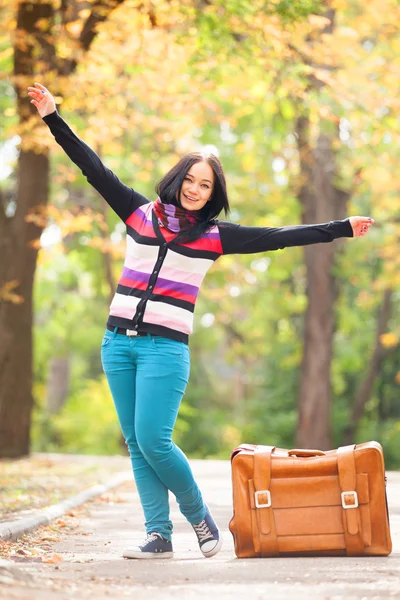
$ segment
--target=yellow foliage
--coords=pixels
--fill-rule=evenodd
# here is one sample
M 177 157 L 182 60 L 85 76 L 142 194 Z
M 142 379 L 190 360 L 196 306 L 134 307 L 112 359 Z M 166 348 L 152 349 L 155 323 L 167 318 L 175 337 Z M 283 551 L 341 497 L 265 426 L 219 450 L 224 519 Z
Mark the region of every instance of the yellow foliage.
M 381 343 L 383 347 L 388 348 L 393 347 L 397 345 L 399 341 L 399 339 L 397 335 L 391 332 L 387 332 L 389 333 L 382 334 L 380 337 L 380 343 Z
M 66 24 L 66 30 L 75 37 L 79 36 L 82 29 L 83 21 L 81 20 L 78 20 L 74 21 L 70 21 L 70 22 Z
M 48 210 L 47 206 L 41 205 L 37 205 L 36 207 L 26 214 L 25 219 L 26 223 L 32 223 L 39 228 L 43 228 L 47 225 Z
M 372 295 L 370 291 L 366 289 L 360 291 L 356 300 L 356 305 L 358 308 L 367 309 L 373 307 L 376 301 L 373 294 Z
M 82 135 L 86 142 L 115 159 L 106 163 L 111 168 L 118 167 L 119 156 L 130 151 L 123 136 L 134 131 L 134 149 L 131 160 L 142 169 L 136 178 L 145 183 L 151 181 L 153 161 L 143 162 L 139 141 L 149 139 L 149 132 L 160 156 L 158 168 L 166 163 L 170 166 L 179 153 L 192 148 L 195 128 L 225 120 L 233 126 L 257 110 L 279 117 L 277 98 L 289 98 L 294 106 L 309 107 L 313 138 L 319 135 L 322 122 L 337 122 L 344 117 L 351 123 L 351 145 L 349 149 L 349 174 L 356 163 L 362 169 L 361 186 L 371 194 L 374 216 L 388 221 L 396 206 L 398 196 L 397 157 L 392 151 L 400 141 L 400 126 L 395 116 L 400 108 L 398 92 L 400 40 L 399 32 L 400 10 L 397 0 L 374 0 L 351 3 L 346 0 L 333 0 L 329 3 L 337 12 L 332 34 L 321 33 L 330 21 L 322 15 L 310 15 L 307 20 L 289 24 L 263 10 L 261 1 L 251 3 L 253 9 L 239 17 L 223 2 L 204 4 L 202 13 L 229 20 L 228 25 L 238 33 L 244 33 L 254 52 L 251 62 L 229 48 L 209 53 L 194 75 L 189 63 L 198 51 L 197 41 L 200 34 L 197 6 L 192 0 L 130 0 L 111 13 L 108 19 L 100 25 L 90 52 L 84 55 L 76 38 L 92 9 L 91 4 L 79 11 L 77 20 L 55 28 L 57 57 L 79 60 L 79 69 L 67 78 L 46 70 L 43 62 L 36 63 L 46 75 L 45 85 L 54 85 L 58 103 L 63 102 L 63 112 L 78 110 L 86 128 Z M 34 116 L 15 129 L 22 136 L 22 148 L 45 153 L 56 145 Z M 256 173 L 260 165 L 249 134 L 247 143 L 241 141 L 233 150 L 246 173 Z M 398 240 L 396 236 L 388 237 L 385 230 L 385 269 L 384 278 L 396 278 Z M 92 214 L 79 216 L 59 215 L 63 233 L 70 231 L 89 231 L 95 222 Z M 60 165 L 53 181 L 62 183 L 74 181 L 78 175 L 77 169 Z M 320 81 L 320 95 L 309 93 L 306 72 Z M 32 84 L 32 76 L 20 76 L 12 82 L 22 88 Z M 15 42 L 22 47 L 29 42 L 23 31 L 15 31 Z M 370 165 L 359 150 L 373 148 L 376 154 Z M 381 151 L 387 134 L 392 137 L 386 153 Z M 385 108 L 394 112 L 391 124 L 386 121 Z M 270 204 L 279 206 L 280 194 L 276 199 L 269 193 Z M 0 52 L 0 60 L 11 56 L 9 48 Z M 156 28 L 149 20 L 150 9 L 156 15 Z M 223 75 L 220 79 L 208 75 L 215 69 Z M 38 25 L 44 30 L 49 22 L 44 19 Z M 338 139 L 336 149 L 341 150 L 345 144 Z M 162 156 L 167 147 L 170 162 Z M 183 44 L 178 41 L 181 35 L 188 36 Z M 182 140 L 182 146 L 175 147 L 176 140 Z M 367 304 L 367 295 L 358 301 Z M 6 116 L 13 116 L 9 108 Z M 228 109 L 224 115 L 223 103 Z
M 22 295 L 18 294 L 14 291 L 20 284 L 18 280 L 12 280 L 5 283 L 0 289 L 0 302 L 9 302 L 13 304 L 20 304 L 24 302 L 24 299 Z
M 240 445 L 243 441 L 241 436 L 242 436 L 241 432 L 238 428 L 233 425 L 227 424 L 222 427 L 222 432 L 221 436 L 224 443 L 227 447 L 231 447 L 233 449 Z
M 30 241 L 28 245 L 32 248 L 36 250 L 39 250 L 41 247 L 41 242 L 40 238 L 36 238 L 36 239 Z
M 136 179 L 139 181 L 147 183 L 148 182 L 152 180 L 152 175 L 150 172 L 146 171 L 139 171 L 136 175 Z
M 57 167 L 57 173 L 54 177 L 54 181 L 66 184 L 74 182 L 77 178 L 78 174 L 75 165 L 69 165 L 59 164 Z
M 79 16 L 82 20 L 86 21 L 86 20 L 89 16 L 91 12 L 90 9 L 81 9 L 78 13 Z
M 319 29 L 323 29 L 324 28 L 330 24 L 330 19 L 327 18 L 320 15 L 319 15 L 312 14 L 308 16 L 308 20 L 311 25 Z
M 369 166 L 368 170 L 363 174 L 364 179 L 372 189 L 376 192 L 382 192 L 390 185 L 392 176 L 385 166 L 376 164 Z
M 52 23 L 51 19 L 47 18 L 41 18 L 36 21 L 35 24 L 36 29 L 38 29 L 43 32 L 48 31 L 52 24 Z
M 350 27 L 343 26 L 338 28 L 337 32 L 338 36 L 345 38 L 346 38 L 346 43 L 350 43 L 348 38 L 350 38 L 354 40 L 358 40 L 359 38 L 359 34 L 357 30 L 351 27 Z
M 94 248 L 98 250 L 104 254 L 109 254 L 113 259 L 117 260 L 123 258 L 125 253 L 125 243 L 123 242 L 116 244 L 108 238 L 97 237 L 92 238 L 88 240 L 86 245 L 90 247 Z
M 333 8 L 337 11 L 343 11 L 347 8 L 348 4 L 348 0 L 331 0 L 331 2 L 332 8 Z
M 9 48 L 6 48 L 0 52 L 0 61 L 4 61 L 13 56 L 13 48 L 11 47 L 7 47 Z

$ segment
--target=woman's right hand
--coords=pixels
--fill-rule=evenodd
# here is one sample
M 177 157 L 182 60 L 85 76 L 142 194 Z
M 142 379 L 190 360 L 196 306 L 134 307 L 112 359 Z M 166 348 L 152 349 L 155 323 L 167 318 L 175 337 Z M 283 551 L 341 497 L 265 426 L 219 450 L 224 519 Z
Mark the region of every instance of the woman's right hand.
M 28 87 L 28 95 L 32 97 L 31 103 L 35 105 L 39 113 L 42 118 L 52 113 L 56 110 L 56 105 L 54 97 L 51 94 L 44 86 L 39 83 L 35 82 L 35 87 Z

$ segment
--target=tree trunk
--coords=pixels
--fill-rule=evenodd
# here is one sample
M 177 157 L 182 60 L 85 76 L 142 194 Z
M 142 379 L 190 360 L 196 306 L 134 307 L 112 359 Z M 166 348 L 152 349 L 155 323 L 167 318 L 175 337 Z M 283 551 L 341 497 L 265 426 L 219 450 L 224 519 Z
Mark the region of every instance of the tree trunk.
M 334 306 L 338 291 L 333 271 L 336 251 L 341 244 L 339 239 L 331 243 L 304 247 L 307 278 L 307 295 L 308 303 L 305 317 L 304 344 L 298 398 L 298 419 L 296 435 L 296 443 L 297 447 L 331 448 L 331 365 L 335 324 Z M 338 129 L 331 124 L 325 124 L 329 133 L 320 131 L 314 148 L 312 148 L 308 117 L 302 116 L 298 119 L 296 128 L 301 170 L 301 186 L 299 198 L 303 206 L 303 223 L 319 223 L 346 218 L 346 207 L 350 194 L 336 187 L 335 182 L 337 175 L 336 157 L 333 148 L 333 141 L 338 139 Z M 325 16 L 328 22 L 319 35 L 331 34 L 334 28 L 335 10 L 331 7 L 329 2 L 325 2 Z M 309 87 L 317 92 L 325 86 L 321 80 L 310 74 Z M 332 70 L 332 65 L 317 65 L 328 72 Z M 312 48 L 314 38 L 310 37 L 308 42 Z M 309 58 L 305 57 L 305 62 L 311 65 Z
M 3 204 L 0 204 L 0 248 L 1 252 L 0 277 L 0 457 L 18 457 L 28 454 L 30 449 L 30 427 L 33 402 L 32 391 L 32 331 L 33 309 L 32 304 L 33 286 L 38 249 L 32 242 L 40 237 L 45 224 L 43 219 L 33 220 L 26 218 L 34 214 L 39 206 L 46 207 L 48 200 L 49 162 L 46 151 L 36 143 L 34 150 L 26 145 L 23 133 L 18 166 L 19 180 L 16 198 L 16 211 L 13 217 L 6 216 Z M 53 33 L 55 16 L 55 3 L 51 0 L 18 2 L 17 29 L 14 39 L 14 78 L 21 131 L 32 129 L 26 122 L 33 116 L 40 123 L 36 110 L 30 103 L 26 88 L 39 78 L 36 74 L 38 68 L 51 81 L 57 81 L 56 65 L 59 74 L 68 75 L 77 67 L 76 61 L 57 58 Z M 97 32 L 97 24 L 105 20 L 108 16 L 124 0 L 97 0 L 83 27 L 78 43 L 83 51 L 87 51 Z M 79 17 L 80 6 L 62 2 L 59 8 L 59 18 L 64 24 Z M 13 292 L 14 298 L 3 292 L 8 289 Z M 58 90 L 52 89 L 56 96 Z
M 50 361 L 47 389 L 47 409 L 50 414 L 58 414 L 64 406 L 68 394 L 70 371 L 70 358 L 54 356 Z
M 338 290 L 332 270 L 334 265 L 335 254 L 340 240 L 327 244 L 314 245 L 305 247 L 305 258 L 307 277 L 307 292 L 308 304 L 305 317 L 304 344 L 298 399 L 298 420 L 296 436 L 296 446 L 326 449 L 331 448 L 331 364 L 335 321 L 334 306 Z M 303 223 L 320 223 L 344 218 L 346 213 L 346 205 L 349 195 L 335 187 L 336 165 L 331 138 L 323 134 L 319 135 L 316 148 L 312 149 L 309 140 L 309 124 L 307 118 L 301 117 L 297 124 L 298 142 L 301 166 L 302 187 L 299 194 L 303 207 Z
M 381 336 L 387 329 L 390 316 L 393 293 L 393 289 L 386 289 L 383 296 L 383 300 L 379 310 L 374 350 L 369 362 L 366 373 L 358 390 L 355 399 L 350 420 L 344 434 L 344 444 L 356 443 L 354 440 L 359 422 L 364 412 L 365 407 L 372 394 L 374 383 L 379 372 L 380 366 L 387 353 L 382 345 L 380 340 Z
M 15 215 L 11 217 L 1 214 L 1 235 L 5 252 L 0 275 L 0 289 L 11 281 L 15 282 L 15 292 L 23 302 L 1 301 L 0 308 L 0 456 L 5 457 L 23 456 L 29 452 L 29 432 L 33 402 L 32 391 L 32 292 L 38 249 L 31 243 L 40 236 L 43 227 L 28 218 L 42 205 L 46 205 L 48 196 L 49 159 L 41 148 L 38 154 L 22 144 L 18 162 L 18 183 Z M 17 28 L 19 35 L 15 35 L 14 62 L 14 71 L 18 97 L 17 102 L 21 125 L 25 124 L 33 112 L 24 88 L 28 77 L 32 77 L 38 56 L 50 64 L 53 58 L 52 50 L 44 39 L 52 24 L 53 10 L 51 3 L 20 3 L 18 7 Z M 44 31 L 37 26 L 38 20 L 46 20 L 48 24 Z
M 19 158 L 19 172 L 24 175 L 19 177 L 17 210 L 14 217 L 5 220 L 7 226 L 2 233 L 6 242 L 7 251 L 1 269 L 1 284 L 13 280 L 19 283 L 15 291 L 24 299 L 20 304 L 7 301 L 0 302 L 0 457 L 15 457 L 25 455 L 29 452 L 29 436 L 31 412 L 33 404 L 32 389 L 32 294 L 37 254 L 37 249 L 29 244 L 40 236 L 41 228 L 32 223 L 26 222 L 25 216 L 37 203 L 46 202 L 48 191 L 48 157 L 29 151 L 21 151 Z

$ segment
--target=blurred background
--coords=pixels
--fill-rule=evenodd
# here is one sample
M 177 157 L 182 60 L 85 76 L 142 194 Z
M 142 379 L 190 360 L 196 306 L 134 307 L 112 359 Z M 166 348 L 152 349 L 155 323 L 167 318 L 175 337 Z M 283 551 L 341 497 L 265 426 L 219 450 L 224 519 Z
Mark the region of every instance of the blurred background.
M 125 243 L 124 225 L 61 150 L 31 104 L 25 88 L 38 80 L 56 96 L 58 111 L 71 127 L 125 183 L 154 201 L 154 184 L 187 152 L 211 146 L 224 165 L 232 210 L 229 220 L 246 225 L 278 227 L 306 223 L 320 223 L 357 214 L 373 217 L 376 222 L 366 238 L 336 240 L 332 243 L 251 255 L 222 257 L 210 270 L 200 292 L 190 344 L 192 356 L 191 379 L 183 400 L 174 439 L 190 457 L 229 458 L 230 451 L 242 442 L 327 449 L 374 439 L 383 444 L 387 468 L 400 468 L 400 255 L 399 156 L 400 8 L 397 0 L 304 0 L 295 3 L 287 0 L 48 0 L 34 1 L 0 0 L 0 423 L 0 458 L 19 458 L 33 451 L 90 454 L 127 454 L 99 357 L 110 302 L 122 267 Z

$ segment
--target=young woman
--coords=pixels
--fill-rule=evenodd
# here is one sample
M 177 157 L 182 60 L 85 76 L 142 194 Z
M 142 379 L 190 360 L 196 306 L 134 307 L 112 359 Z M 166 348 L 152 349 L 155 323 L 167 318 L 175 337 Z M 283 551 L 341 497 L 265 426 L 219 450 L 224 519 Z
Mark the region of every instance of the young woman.
M 125 263 L 110 310 L 101 350 L 102 362 L 116 408 L 122 432 L 129 450 L 137 489 L 144 512 L 147 537 L 143 543 L 124 552 L 126 558 L 169 558 L 173 556 L 171 537 L 173 528 L 169 513 L 168 489 L 175 495 L 182 513 L 193 527 L 204 556 L 211 557 L 221 549 L 222 537 L 195 481 L 186 456 L 171 440 L 181 400 L 188 382 L 190 367 L 189 335 L 192 331 L 193 314 L 200 285 L 206 273 L 215 260 L 225 254 L 263 252 L 287 247 L 329 242 L 337 238 L 365 235 L 372 223 L 373 219 L 354 216 L 344 220 L 321 224 L 276 228 L 243 226 L 215 220 L 221 211 L 229 212 L 229 206 L 223 170 L 217 156 L 192 153 L 183 157 L 156 186 L 158 198 L 152 202 L 120 181 L 113 172 L 105 167 L 95 152 L 76 136 L 57 112 L 54 98 L 42 84 L 36 83 L 27 89 L 34 105 L 65 152 L 126 224 L 127 242 Z

